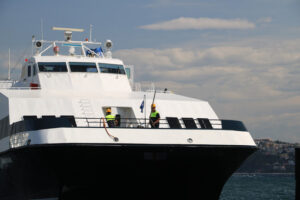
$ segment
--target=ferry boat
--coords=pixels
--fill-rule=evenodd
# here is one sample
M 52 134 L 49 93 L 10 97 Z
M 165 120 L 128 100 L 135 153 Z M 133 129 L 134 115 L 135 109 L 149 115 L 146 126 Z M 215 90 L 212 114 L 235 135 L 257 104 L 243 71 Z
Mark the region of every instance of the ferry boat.
M 78 29 L 53 27 L 53 30 L 64 31 L 65 40 L 59 41 L 33 40 L 34 54 L 24 62 L 20 79 L 0 89 L 0 199 L 118 199 L 210 199 L 218 199 L 224 184 L 232 174 L 257 148 L 249 132 L 241 121 L 220 119 L 207 101 L 186 97 L 164 90 L 134 90 L 133 79 L 133 67 L 124 65 L 123 61 L 112 57 L 112 42 L 108 39 L 103 47 L 99 42 L 72 40 L 72 32 L 84 30 Z M 150 107 L 154 102 L 160 114 L 160 128 L 151 128 L 149 123 Z M 105 118 L 107 108 L 111 109 L 112 114 L 117 116 L 118 120 L 115 127 L 109 127 Z

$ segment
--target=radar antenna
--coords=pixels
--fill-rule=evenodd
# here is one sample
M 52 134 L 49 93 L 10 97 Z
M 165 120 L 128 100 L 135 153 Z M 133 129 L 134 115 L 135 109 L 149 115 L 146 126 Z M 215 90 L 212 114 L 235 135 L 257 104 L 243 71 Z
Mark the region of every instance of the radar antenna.
M 72 32 L 82 32 L 85 30 L 83 29 L 70 28 L 58 27 L 52 27 L 52 30 L 64 31 L 65 41 L 71 41 L 72 37 Z

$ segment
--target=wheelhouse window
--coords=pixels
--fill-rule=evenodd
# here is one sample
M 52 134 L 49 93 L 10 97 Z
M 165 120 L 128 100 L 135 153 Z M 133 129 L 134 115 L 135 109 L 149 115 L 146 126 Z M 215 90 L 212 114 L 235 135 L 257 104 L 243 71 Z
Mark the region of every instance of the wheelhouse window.
M 102 73 L 106 73 L 121 74 L 125 74 L 125 71 L 123 65 L 112 64 L 98 63 L 99 69 L 100 67 L 100 72 Z
M 71 71 L 72 72 L 92 72 L 97 73 L 98 71 L 95 63 L 89 63 L 75 62 L 71 62 L 69 63 Z
M 40 62 L 38 63 L 39 71 L 42 72 L 67 72 L 67 70 L 66 63 L 64 62 Z

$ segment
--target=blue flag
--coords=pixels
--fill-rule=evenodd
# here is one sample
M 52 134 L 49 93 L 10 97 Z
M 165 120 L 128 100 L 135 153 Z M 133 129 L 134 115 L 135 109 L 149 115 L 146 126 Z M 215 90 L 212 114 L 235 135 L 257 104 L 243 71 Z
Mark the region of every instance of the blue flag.
M 142 113 L 143 113 L 144 105 L 144 100 L 143 100 L 140 106 L 141 112 Z

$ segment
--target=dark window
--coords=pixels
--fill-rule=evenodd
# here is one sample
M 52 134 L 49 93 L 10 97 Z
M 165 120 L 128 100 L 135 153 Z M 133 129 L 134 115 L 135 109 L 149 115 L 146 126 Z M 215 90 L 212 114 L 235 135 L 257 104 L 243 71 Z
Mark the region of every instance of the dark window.
M 182 128 L 180 123 L 178 119 L 179 118 L 173 117 L 166 117 L 168 123 L 170 128 L 175 129 L 181 129 Z
M 1 139 L 9 135 L 9 131 L 10 127 L 9 122 L 9 118 L 8 116 L 0 120 L 0 139 Z
M 76 124 L 74 116 L 63 116 L 56 118 L 58 117 L 52 116 L 42 116 L 42 118 L 37 118 L 37 116 L 23 116 L 24 120 L 25 121 L 21 121 L 14 123 L 14 132 L 19 132 L 36 130 L 47 129 L 51 128 L 68 127 L 76 127 Z
M 28 66 L 27 70 L 28 76 L 29 77 L 31 77 L 31 66 Z
M 68 120 L 72 127 L 77 127 L 76 122 L 74 116 L 61 116 L 62 119 L 64 119 Z
M 108 73 L 121 74 L 125 74 L 125 71 L 123 65 L 109 64 L 102 63 L 98 63 L 99 69 L 100 67 L 100 72 L 103 73 Z
M 72 72 L 93 72 L 97 73 L 98 72 L 96 66 L 96 64 L 94 63 L 87 63 L 75 62 L 71 62 L 69 63 L 71 71 Z
M 64 62 L 40 62 L 38 63 L 39 71 L 42 72 L 67 72 L 67 70 L 66 63 Z
M 36 64 L 34 64 L 33 67 L 33 76 L 37 75 L 36 74 Z
M 243 131 L 247 131 L 247 130 L 244 124 L 242 123 L 244 122 L 232 120 L 223 120 L 221 121 L 222 123 L 222 129 L 227 130 L 232 130 Z
M 24 125 L 25 125 L 24 128 L 26 130 L 34 130 L 35 125 L 35 121 L 37 121 L 37 116 L 23 116 L 24 122 L 25 122 Z
M 197 127 L 193 118 L 182 118 L 182 119 L 184 123 L 186 128 L 189 129 L 197 129 Z
M 204 118 L 198 118 L 198 121 L 202 129 L 212 129 L 212 126 L 209 120 L 210 119 Z

